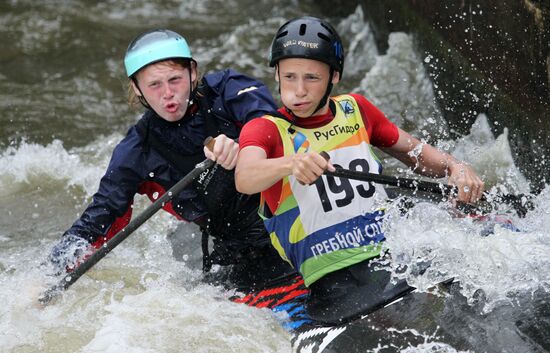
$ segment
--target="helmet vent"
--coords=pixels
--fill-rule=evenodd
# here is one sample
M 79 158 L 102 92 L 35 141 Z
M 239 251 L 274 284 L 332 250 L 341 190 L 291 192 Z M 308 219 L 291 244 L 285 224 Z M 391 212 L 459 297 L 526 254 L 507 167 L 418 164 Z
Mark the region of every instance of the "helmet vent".
M 276 36 L 276 39 L 278 39 L 287 35 L 288 33 L 288 31 L 284 31 L 280 33 Z
M 299 34 L 302 36 L 306 33 L 307 25 L 305 24 L 301 24 L 300 27 Z
M 321 22 L 321 24 L 320 22 L 321 26 L 325 28 L 330 34 L 334 35 L 334 31 L 328 26 Z
M 330 43 L 330 38 L 324 34 L 322 33 L 318 33 L 318 35 L 317 33 L 318 37 Z

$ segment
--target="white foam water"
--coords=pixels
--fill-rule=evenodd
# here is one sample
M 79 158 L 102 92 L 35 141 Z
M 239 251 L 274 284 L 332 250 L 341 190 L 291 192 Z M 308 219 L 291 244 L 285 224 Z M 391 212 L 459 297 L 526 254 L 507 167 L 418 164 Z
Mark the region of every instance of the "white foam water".
M 77 187 L 84 191 L 90 197 L 96 190 L 99 184 L 99 180 L 106 167 L 112 150 L 121 137 L 118 133 L 107 137 L 101 137 L 89 145 L 68 151 L 64 149 L 62 141 L 56 140 L 45 146 L 34 143 L 23 141 L 17 146 L 10 146 L 0 154 L 0 195 L 9 195 L 36 185 L 43 186 L 54 183 L 56 188 L 62 185 L 69 187 Z
M 0 310 L 0 345 L 3 351 L 32 352 L 36 351 L 91 352 L 206 352 L 216 348 L 231 352 L 237 347 L 247 352 L 290 352 L 290 338 L 269 310 L 260 310 L 233 303 L 228 299 L 233 293 L 200 282 L 201 271 L 190 269 L 175 259 L 165 234 L 174 229 L 176 223 L 169 215 L 159 214 L 153 218 L 91 270 L 50 305 L 41 309 L 36 300 L 39 294 L 55 283 L 55 279 L 44 277 L 39 261 L 44 248 L 51 246 L 51 241 L 43 241 L 40 247 L 22 247 L 0 256 L 0 261 L 5 269 L 0 274 L 0 299 L 4 304 Z

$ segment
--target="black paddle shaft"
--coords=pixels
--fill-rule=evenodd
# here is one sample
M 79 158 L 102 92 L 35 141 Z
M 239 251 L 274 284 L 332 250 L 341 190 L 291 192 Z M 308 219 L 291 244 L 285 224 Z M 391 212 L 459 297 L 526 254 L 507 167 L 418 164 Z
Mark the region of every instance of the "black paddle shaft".
M 326 175 L 369 182 L 373 182 L 379 184 L 387 185 L 410 189 L 445 195 L 456 195 L 458 192 L 457 187 L 446 184 L 430 182 L 413 179 L 383 175 L 366 172 L 349 170 L 341 168 L 338 168 L 333 172 L 327 170 L 323 173 Z
M 196 167 L 153 203 L 140 214 L 132 220 L 129 224 L 116 234 L 107 242 L 97 250 L 73 271 L 67 275 L 55 285 L 42 294 L 39 300 L 43 305 L 48 303 L 62 291 L 66 289 L 74 283 L 85 273 L 117 246 L 168 202 L 170 201 L 185 188 L 204 171 L 214 165 L 214 161 L 207 159 L 196 165 Z
M 451 185 L 393 176 L 389 176 L 359 171 L 355 171 L 336 167 L 336 171 L 332 172 L 327 170 L 324 173 L 325 175 L 381 184 L 428 192 L 445 196 L 453 196 L 458 194 L 458 188 Z M 528 211 L 535 208 L 531 195 L 527 195 L 521 194 L 517 195 L 507 194 L 489 197 L 484 193 L 481 197 L 480 201 L 492 203 L 493 202 L 501 202 L 512 206 L 516 211 L 520 217 L 524 217 Z
M 373 182 L 379 184 L 394 186 L 403 188 L 428 192 L 436 194 L 446 195 L 458 195 L 458 188 L 450 185 L 405 178 L 400 177 L 388 176 L 361 171 L 355 171 L 339 167 L 333 172 L 325 170 L 324 174 L 331 176 L 369 182 Z M 321 156 L 327 160 L 330 160 L 330 155 L 325 151 L 320 152 Z

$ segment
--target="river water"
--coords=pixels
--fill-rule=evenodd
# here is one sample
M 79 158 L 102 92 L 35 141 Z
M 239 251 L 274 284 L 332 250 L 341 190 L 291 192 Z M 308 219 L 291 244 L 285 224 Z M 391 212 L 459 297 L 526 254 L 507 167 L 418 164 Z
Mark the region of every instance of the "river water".
M 229 67 L 260 77 L 276 92 L 272 70 L 266 66 L 267 49 L 273 33 L 286 19 L 305 14 L 324 16 L 333 12 L 308 1 L 279 0 L 277 7 L 267 0 L 143 1 L 122 2 L 50 1 L 11 0 L 0 2 L 0 105 L 4 112 L 0 118 L 0 331 L 0 352 L 291 352 L 290 335 L 281 328 L 279 319 L 266 310 L 253 309 L 226 301 L 232 293 L 201 283 L 199 234 L 193 225 L 181 225 L 165 213 L 157 214 L 63 294 L 59 300 L 42 309 L 36 303 L 37 295 L 54 283 L 38 269 L 52 245 L 82 212 L 96 189 L 114 147 L 139 114 L 128 110 L 125 101 L 125 81 L 122 59 L 127 44 L 138 32 L 155 27 L 168 27 L 186 35 L 202 72 Z M 546 227 L 550 222 L 550 194 L 545 190 L 534 199 L 536 207 L 522 219 L 504 205 L 498 211 L 522 231 L 517 232 L 497 224 L 489 237 L 484 235 L 488 222 L 478 223 L 469 218 L 453 217 L 448 204 L 418 203 L 405 218 L 391 208 L 387 236 L 396 264 L 413 268 L 418 261 L 432 261 L 432 267 L 422 276 L 410 271 L 400 274 L 422 290 L 451 275 L 460 280 L 458 311 L 463 320 L 445 321 L 461 340 L 444 340 L 437 327 L 421 330 L 421 326 L 409 329 L 422 343 L 412 343 L 398 338 L 369 352 L 535 352 L 549 348 L 550 239 Z M 422 64 L 444 65 L 435 58 L 418 56 L 413 50 L 411 37 L 405 33 L 392 33 L 387 53 L 379 53 L 360 9 L 355 4 L 328 19 L 338 28 L 347 48 L 345 83 L 336 88 L 338 92 L 356 91 L 369 97 L 398 125 L 471 163 L 489 186 L 514 193 L 528 193 L 527 182 L 511 158 L 507 134 L 492 136 L 485 116 L 481 113 L 469 134 L 453 141 L 433 97 L 439 92 L 428 79 Z M 402 166 L 387 159 L 387 173 L 403 173 Z M 145 199 L 136 198 L 136 214 L 149 204 Z M 389 329 L 393 338 L 403 328 Z

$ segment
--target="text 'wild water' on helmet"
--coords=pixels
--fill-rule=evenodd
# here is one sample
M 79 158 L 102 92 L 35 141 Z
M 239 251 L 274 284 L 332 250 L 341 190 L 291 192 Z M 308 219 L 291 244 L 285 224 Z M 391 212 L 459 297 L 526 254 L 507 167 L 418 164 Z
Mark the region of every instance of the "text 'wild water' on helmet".
M 269 58 L 269 66 L 275 66 L 279 60 L 287 58 L 303 58 L 317 60 L 327 64 L 342 75 L 344 62 L 344 49 L 340 37 L 334 28 L 328 23 L 320 19 L 313 17 L 307 16 L 291 20 L 280 27 L 272 42 Z
M 174 58 L 181 58 L 193 60 L 190 49 L 185 39 L 177 33 L 166 29 L 157 29 L 142 33 L 133 40 L 128 47 L 124 60 L 127 76 L 130 77 L 145 66 L 159 61 Z

